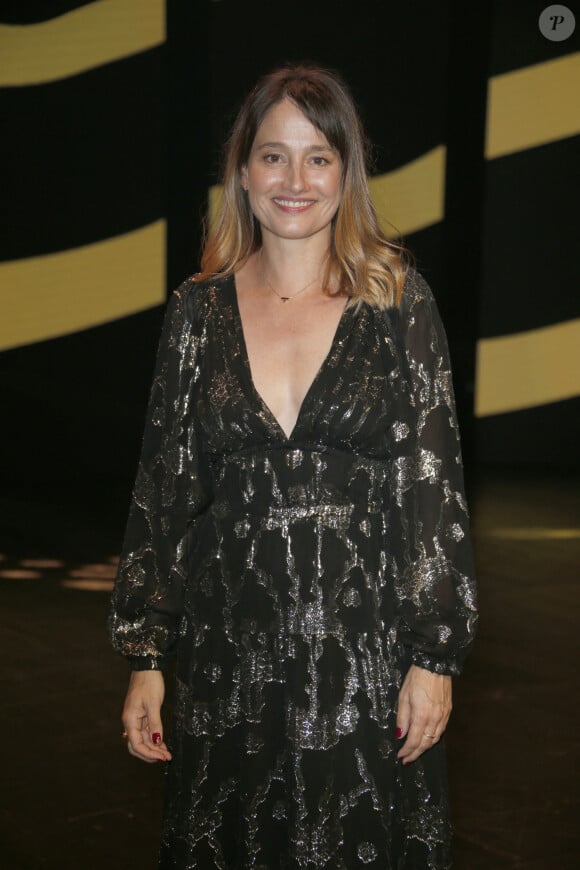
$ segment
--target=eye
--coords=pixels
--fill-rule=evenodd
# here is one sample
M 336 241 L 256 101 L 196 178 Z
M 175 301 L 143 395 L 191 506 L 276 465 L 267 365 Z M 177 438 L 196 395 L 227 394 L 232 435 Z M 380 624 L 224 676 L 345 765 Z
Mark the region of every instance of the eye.
M 328 165 L 330 161 L 326 158 L 322 156 L 318 155 L 317 155 L 312 158 L 313 162 L 316 166 L 321 166 Z
M 282 159 L 280 154 L 274 153 L 269 153 L 264 155 L 264 160 L 266 163 L 273 164 L 278 163 Z

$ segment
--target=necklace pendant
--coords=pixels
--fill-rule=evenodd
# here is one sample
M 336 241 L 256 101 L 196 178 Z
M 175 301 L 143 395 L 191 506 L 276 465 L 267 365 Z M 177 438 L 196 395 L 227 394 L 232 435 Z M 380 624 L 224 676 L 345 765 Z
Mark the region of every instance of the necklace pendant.
M 280 297 L 282 302 L 284 302 L 284 303 L 289 301 L 290 297 L 282 297 L 284 296 Z

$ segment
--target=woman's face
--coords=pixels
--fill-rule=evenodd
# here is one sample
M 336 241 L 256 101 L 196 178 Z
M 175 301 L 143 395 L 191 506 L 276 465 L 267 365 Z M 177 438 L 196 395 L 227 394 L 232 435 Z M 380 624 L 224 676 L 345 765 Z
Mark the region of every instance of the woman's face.
M 330 145 L 322 133 L 312 124 L 292 101 L 284 99 L 266 114 L 257 132 L 247 164 L 242 168 L 241 183 L 248 192 L 250 206 L 262 229 L 263 238 L 269 234 L 286 239 L 304 239 L 318 235 L 330 242 L 331 222 L 339 206 L 342 188 L 342 162 L 339 155 Z

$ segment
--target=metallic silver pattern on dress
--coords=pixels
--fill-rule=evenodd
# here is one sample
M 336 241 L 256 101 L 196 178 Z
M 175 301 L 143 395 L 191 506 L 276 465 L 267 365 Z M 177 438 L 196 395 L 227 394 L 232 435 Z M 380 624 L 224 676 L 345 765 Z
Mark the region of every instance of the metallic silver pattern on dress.
M 175 656 L 175 697 L 169 740 L 174 758 L 168 770 L 161 862 L 162 868 L 268 868 L 352 868 L 366 864 L 395 870 L 441 870 L 452 867 L 443 741 L 404 769 L 397 760 L 396 711 L 399 688 L 410 663 L 444 674 L 458 674 L 474 638 L 477 616 L 468 511 L 464 496 L 461 457 L 446 339 L 432 295 L 420 274 L 411 271 L 399 311 L 345 308 L 328 354 L 305 397 L 293 432 L 287 437 L 255 389 L 246 352 L 233 277 L 205 285 L 186 281 L 170 300 L 159 348 L 139 467 L 110 615 L 112 642 L 135 669 L 165 668 Z
M 360 862 L 364 864 L 369 864 L 375 861 L 378 856 L 377 851 L 373 844 L 367 841 L 363 841 L 358 845 L 357 854 Z

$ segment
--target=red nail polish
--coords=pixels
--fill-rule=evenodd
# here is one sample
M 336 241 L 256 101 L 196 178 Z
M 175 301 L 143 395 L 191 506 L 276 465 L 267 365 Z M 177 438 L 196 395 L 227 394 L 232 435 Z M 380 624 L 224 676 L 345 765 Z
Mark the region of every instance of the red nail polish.
M 406 760 L 403 761 L 403 766 L 408 766 L 410 763 L 410 761 Z
M 398 727 L 396 729 L 396 736 L 397 738 L 401 738 L 403 734 L 402 728 Z
M 152 735 L 152 740 L 155 745 L 159 745 L 161 742 L 161 734 L 158 732 L 154 732 Z

